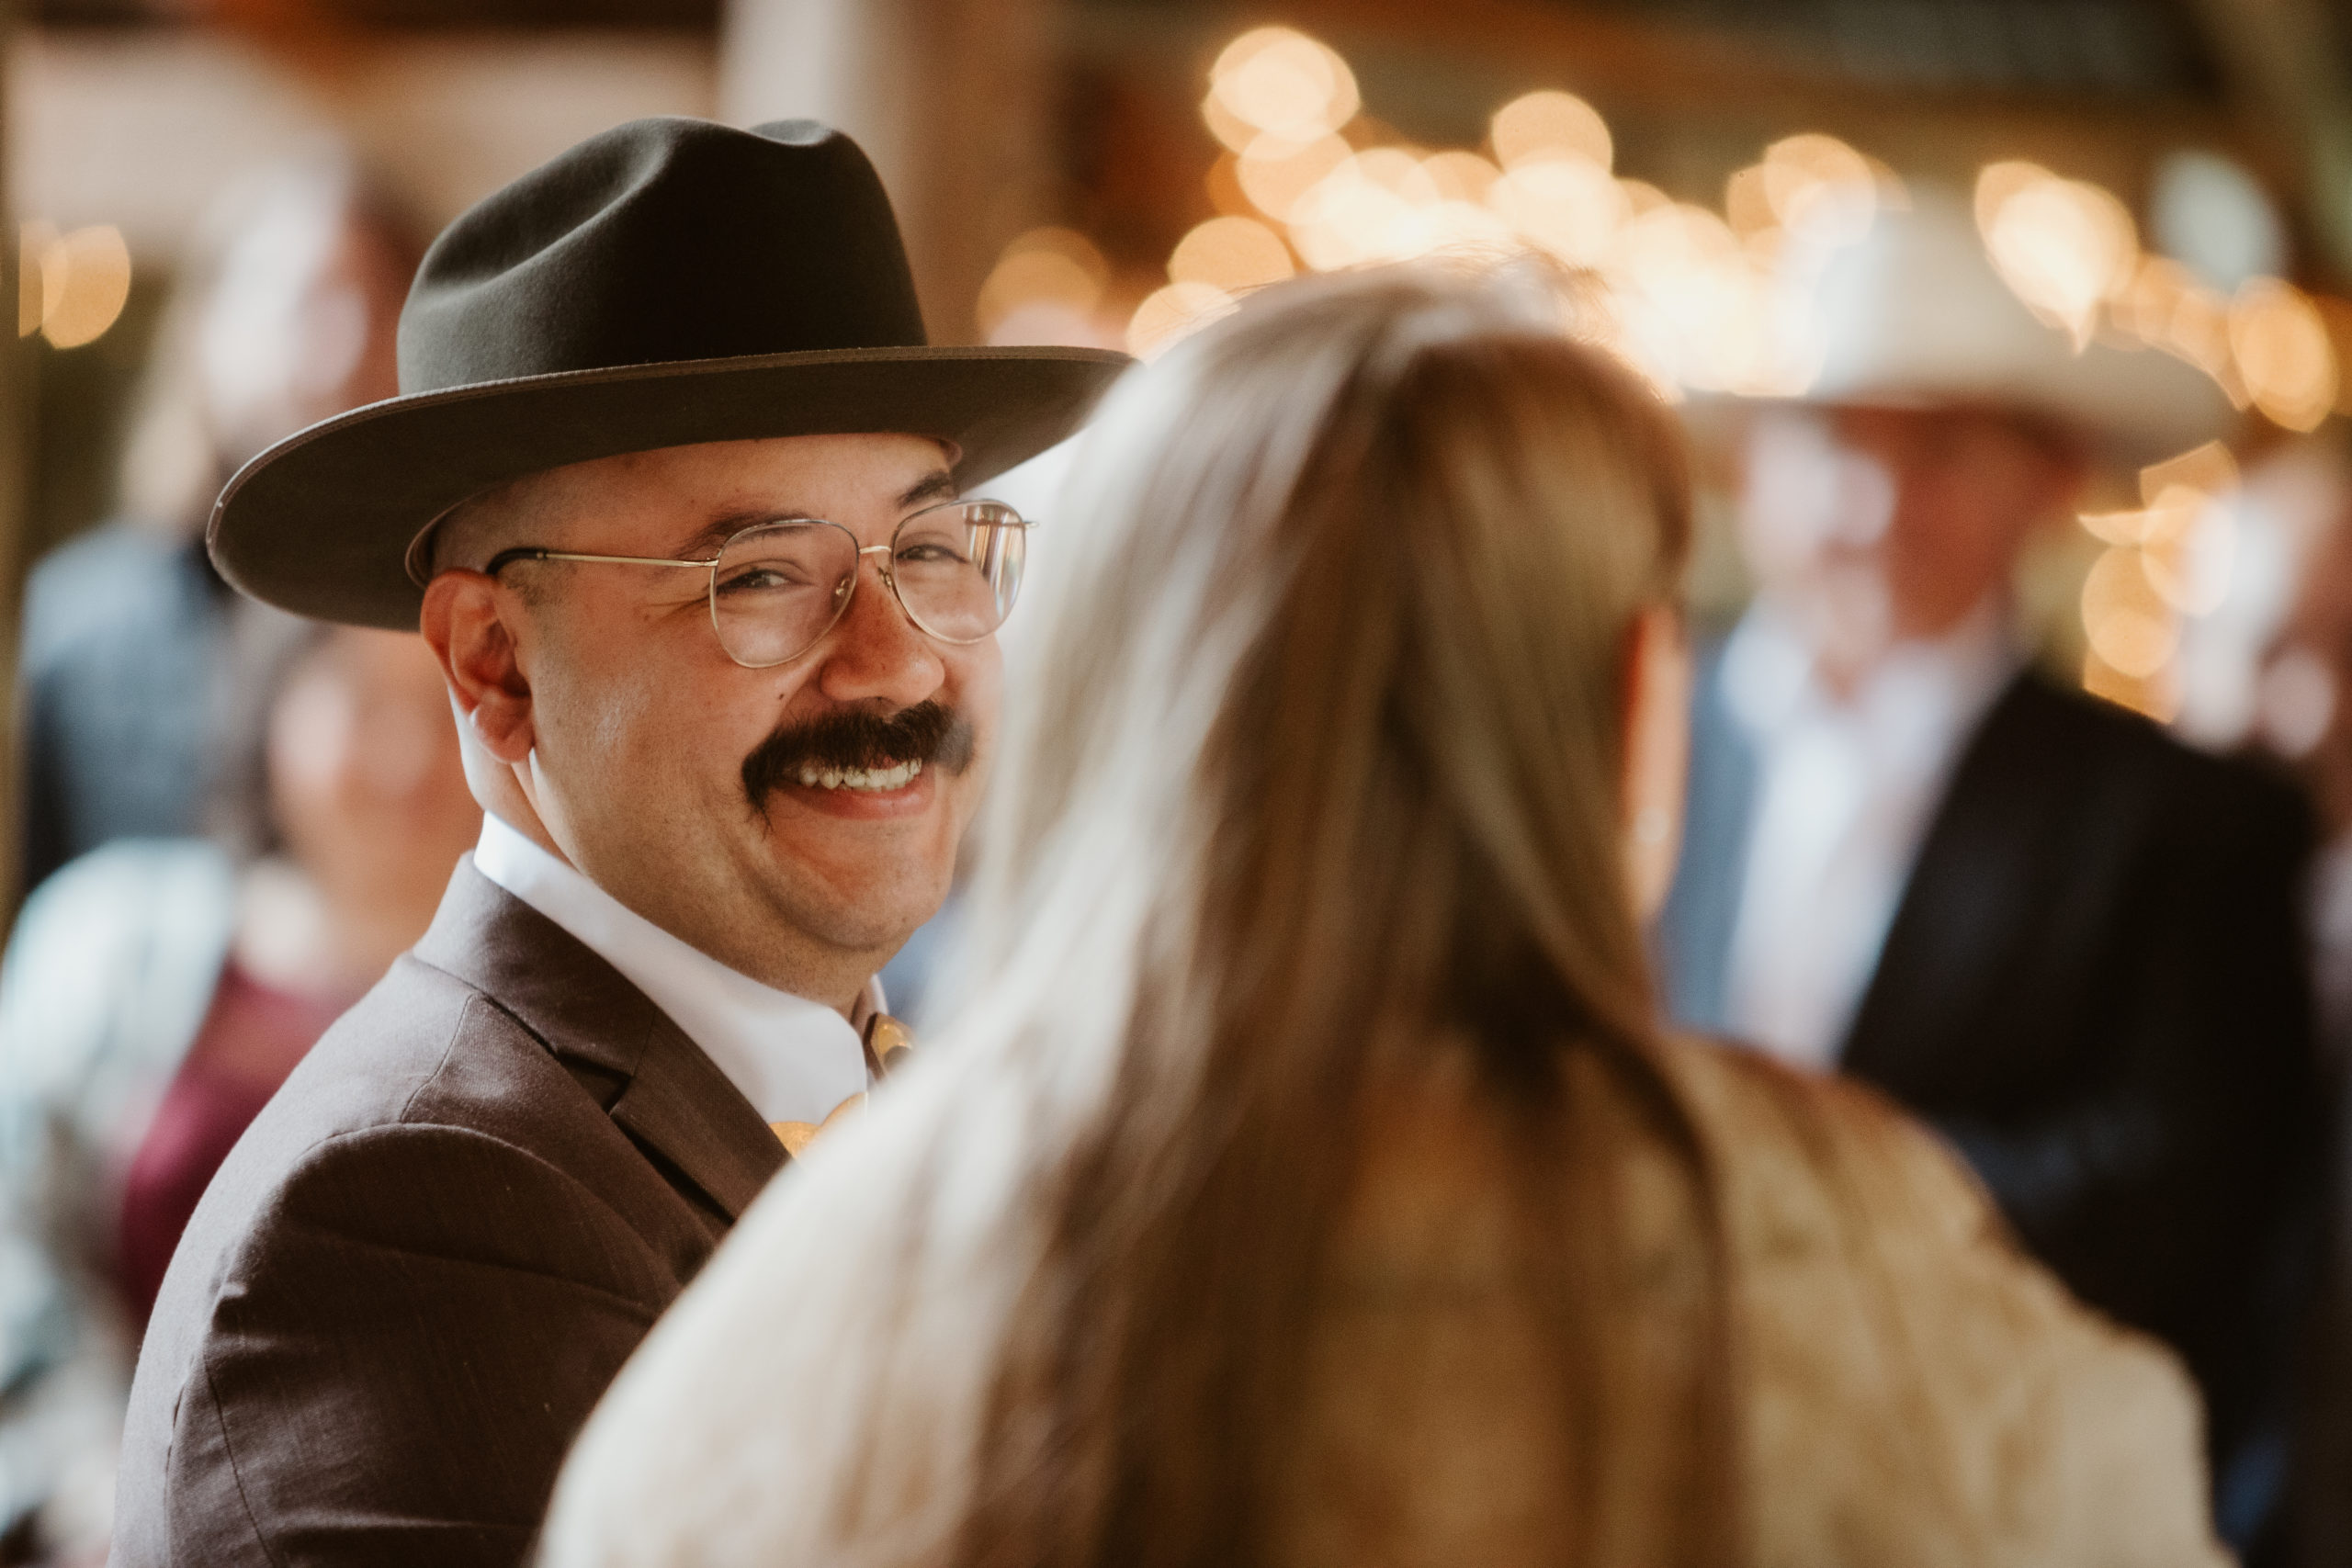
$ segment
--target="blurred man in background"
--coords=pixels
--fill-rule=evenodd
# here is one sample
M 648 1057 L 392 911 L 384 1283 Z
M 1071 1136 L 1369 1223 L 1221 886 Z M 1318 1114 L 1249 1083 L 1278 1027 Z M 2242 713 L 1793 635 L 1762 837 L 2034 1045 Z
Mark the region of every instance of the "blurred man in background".
M 2283 1356 L 2296 1310 L 2289 1280 L 2316 1144 L 2314 1071 L 2298 884 L 2311 840 L 2308 812 L 2292 789 L 2253 769 L 2191 751 L 2141 719 L 2041 678 L 2017 642 L 2009 583 L 2018 553 L 2035 529 L 2068 515 L 2095 453 L 2145 462 L 2213 435 L 2226 409 L 2202 375 L 2159 354 L 2073 345 L 2031 317 L 1995 275 L 1958 205 L 1924 194 L 1915 212 L 1887 215 L 1823 279 L 1827 361 L 1810 402 L 1765 407 L 1749 425 L 1740 531 L 1760 592 L 1745 619 L 1707 661 L 1695 707 L 1691 812 L 1680 876 L 1659 931 L 1673 1006 L 1686 1024 L 1742 1038 L 1790 1060 L 1871 1079 L 1933 1122 L 1964 1152 L 2026 1242 L 2085 1299 L 2173 1344 L 2205 1392 L 2221 1527 L 2241 1550 L 2255 1544 L 2275 1513 L 2283 1469 Z
M 25 813 L 21 886 L 29 888 L 73 857 L 116 838 L 196 832 L 210 762 L 207 728 L 219 680 L 228 593 L 205 558 L 202 536 L 213 499 L 227 478 L 265 446 L 314 422 L 396 393 L 392 333 L 420 248 L 401 219 L 344 156 L 323 149 L 232 190 L 208 218 L 198 254 L 166 319 L 124 454 L 120 517 L 53 551 L 29 575 L 23 626 Z

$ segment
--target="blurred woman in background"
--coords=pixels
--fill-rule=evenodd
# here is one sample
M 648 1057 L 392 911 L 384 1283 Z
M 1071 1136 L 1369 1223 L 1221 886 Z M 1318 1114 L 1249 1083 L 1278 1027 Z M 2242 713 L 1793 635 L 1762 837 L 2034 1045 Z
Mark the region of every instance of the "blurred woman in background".
M 423 933 L 456 863 L 480 832 L 437 665 L 417 637 L 313 624 L 247 604 L 232 627 L 232 689 L 213 839 L 121 840 L 58 872 L 24 907 L 0 973 L 0 1518 L 11 1530 L 0 1560 L 94 1561 L 104 1554 L 114 1451 L 138 1337 L 179 1235 L 205 1187 L 238 1136 L 325 1028 Z
M 2165 1352 L 2093 1318 L 2016 1250 L 1947 1153 L 1866 1091 L 1663 1034 L 1641 933 L 1672 871 L 1690 676 L 1676 601 L 1690 529 L 1680 444 L 1668 414 L 1621 366 L 1561 333 L 1557 293 L 1532 280 L 1392 270 L 1270 290 L 1125 385 L 1094 431 L 1046 564 L 1057 575 L 1008 734 L 973 902 L 967 1000 L 931 1055 L 763 1198 L 612 1390 L 560 1483 L 546 1555 L 554 1565 L 808 1562 L 1023 1564 L 2213 1562 L 2193 1395 Z
M 195 833 L 212 783 L 207 694 L 220 677 L 232 594 L 207 558 L 203 531 L 221 486 L 243 463 L 275 442 L 317 421 L 398 392 L 393 330 L 422 246 L 406 217 L 341 149 L 322 145 L 235 183 L 211 204 L 156 337 L 122 455 L 116 515 L 62 544 L 35 565 L 27 581 L 18 674 L 22 709 L 22 887 L 32 887 L 71 858 L 116 838 Z

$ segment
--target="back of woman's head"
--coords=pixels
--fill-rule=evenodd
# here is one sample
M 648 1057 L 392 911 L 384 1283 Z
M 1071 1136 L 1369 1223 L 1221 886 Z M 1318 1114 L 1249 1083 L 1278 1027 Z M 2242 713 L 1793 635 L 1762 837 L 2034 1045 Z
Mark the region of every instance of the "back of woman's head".
M 1214 937 L 1231 958 L 1272 950 L 1294 961 L 1279 988 L 1312 1015 L 1338 998 L 1301 993 L 1298 962 L 1328 957 L 1348 994 L 1382 981 L 1396 1004 L 1447 1007 L 1497 944 L 1540 951 L 1575 999 L 1612 1032 L 1646 1032 L 1643 955 L 1623 883 L 1618 790 L 1628 633 L 1637 614 L 1673 596 L 1690 534 L 1681 446 L 1668 411 L 1609 355 L 1569 336 L 1555 276 L 1396 269 L 1282 288 L 1182 345 L 1122 389 L 1093 432 L 1059 527 L 1040 552 L 1041 618 L 1013 708 L 982 875 L 988 968 L 1055 940 L 1125 950 L 1143 899 L 1162 939 Z
M 1606 1141 L 1571 1135 L 1576 1058 L 1598 1066 L 1695 1166 L 1696 1146 L 1656 1059 L 1650 987 L 1625 873 L 1620 780 L 1632 628 L 1674 593 L 1689 540 L 1684 465 L 1671 418 L 1634 376 L 1570 332 L 1556 276 L 1398 269 L 1271 290 L 1125 383 L 1096 425 L 1039 568 L 1044 615 L 1020 673 L 977 887 L 969 1029 L 1037 1053 L 1048 1093 L 1074 1111 L 1075 1147 L 1041 1175 L 1051 1240 L 999 1373 L 999 1412 L 965 1549 L 971 1562 L 1207 1563 L 1253 1556 L 1267 1458 L 1283 1441 L 1314 1272 L 1380 1095 L 1415 1081 L 1446 1048 L 1467 1055 L 1521 1171 L 1537 1247 L 1586 1283 L 1611 1266 Z M 1555 1292 L 1567 1367 L 1607 1354 L 1574 1286 Z M 1606 1420 L 1566 1393 L 1563 1420 Z

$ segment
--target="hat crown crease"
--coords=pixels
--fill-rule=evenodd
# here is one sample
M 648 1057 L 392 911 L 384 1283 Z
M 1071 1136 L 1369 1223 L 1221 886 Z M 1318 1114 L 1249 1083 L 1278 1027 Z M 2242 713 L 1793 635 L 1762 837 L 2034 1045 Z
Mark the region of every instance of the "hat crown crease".
M 404 394 L 566 371 L 819 349 L 922 346 L 927 341 L 895 219 L 877 175 L 854 141 L 813 121 L 780 122 L 789 139 L 674 118 L 635 122 L 590 140 L 485 199 L 458 220 L 427 254 L 401 319 L 399 347 Z

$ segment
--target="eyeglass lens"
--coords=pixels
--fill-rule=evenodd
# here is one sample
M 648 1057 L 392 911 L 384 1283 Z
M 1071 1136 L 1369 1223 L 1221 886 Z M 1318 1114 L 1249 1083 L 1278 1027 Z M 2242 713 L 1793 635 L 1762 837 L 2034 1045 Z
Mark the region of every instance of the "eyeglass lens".
M 714 570 L 710 596 L 714 624 L 723 649 L 741 664 L 757 668 L 783 663 L 808 650 L 831 627 L 849 602 L 861 559 L 855 537 L 836 524 L 819 521 L 786 521 L 749 529 L 728 541 Z M 1001 626 L 1017 594 L 1025 558 L 1025 523 L 1009 506 L 978 501 L 931 508 L 906 518 L 896 534 L 887 571 L 908 615 L 922 631 L 942 641 L 957 644 L 979 641 Z

